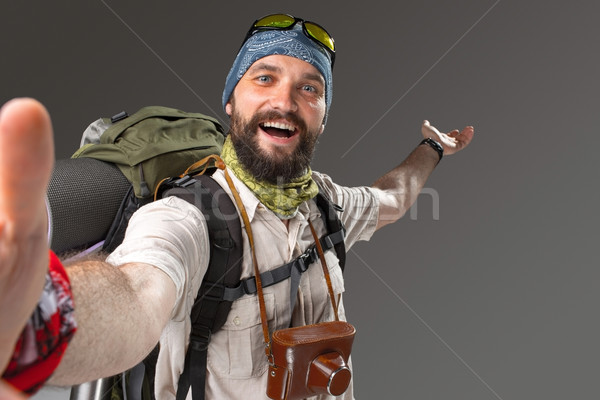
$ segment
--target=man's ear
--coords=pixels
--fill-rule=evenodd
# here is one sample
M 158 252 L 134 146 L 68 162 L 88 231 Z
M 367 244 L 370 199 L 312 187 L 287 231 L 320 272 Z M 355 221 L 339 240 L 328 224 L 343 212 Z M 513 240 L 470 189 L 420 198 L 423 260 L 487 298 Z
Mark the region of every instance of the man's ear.
M 226 113 L 231 117 L 232 113 L 232 107 L 231 102 L 227 102 L 225 108 Z
M 322 124 L 319 131 L 319 135 L 320 135 L 324 132 L 325 124 Z

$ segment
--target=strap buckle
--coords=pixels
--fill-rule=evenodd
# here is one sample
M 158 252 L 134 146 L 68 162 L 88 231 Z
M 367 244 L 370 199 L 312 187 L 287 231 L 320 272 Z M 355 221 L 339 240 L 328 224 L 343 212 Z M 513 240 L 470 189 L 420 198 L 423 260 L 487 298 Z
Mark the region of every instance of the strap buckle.
M 176 186 L 184 188 L 196 182 L 195 181 L 190 175 L 184 175 L 184 176 L 178 179 L 175 179 L 173 183 Z
M 241 282 L 244 293 L 249 295 L 254 294 L 257 292 L 256 282 L 255 277 L 251 277 L 249 278 L 243 279 Z
M 267 356 L 267 359 L 268 363 L 271 367 L 275 366 L 274 361 L 274 355 L 273 357 L 271 342 L 265 342 L 265 352 Z
M 317 252 L 315 246 L 311 246 L 303 253 L 297 258 L 299 267 L 298 266 L 298 270 L 303 273 L 308 269 L 310 265 L 316 261 L 317 257 Z

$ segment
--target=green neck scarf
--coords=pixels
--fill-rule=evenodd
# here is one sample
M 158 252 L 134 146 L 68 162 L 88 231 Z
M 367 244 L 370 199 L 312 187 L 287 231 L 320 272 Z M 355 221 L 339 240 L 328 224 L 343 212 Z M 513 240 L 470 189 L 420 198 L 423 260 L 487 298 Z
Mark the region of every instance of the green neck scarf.
M 224 162 L 247 187 L 256 195 L 260 202 L 282 219 L 287 219 L 292 218 L 296 215 L 299 205 L 317 195 L 318 191 L 318 187 L 312 178 L 312 172 L 310 166 L 304 175 L 290 182 L 278 185 L 263 181 L 257 181 L 242 165 L 239 161 L 232 142 L 229 135 L 223 146 L 221 153 L 221 157 Z

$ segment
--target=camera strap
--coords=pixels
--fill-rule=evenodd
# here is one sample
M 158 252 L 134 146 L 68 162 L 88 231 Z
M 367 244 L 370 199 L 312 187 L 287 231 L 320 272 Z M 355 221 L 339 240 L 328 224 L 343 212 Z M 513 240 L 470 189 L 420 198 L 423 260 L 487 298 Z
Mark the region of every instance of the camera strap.
M 310 219 L 308 222 L 313 236 L 315 240 L 316 249 L 320 259 L 322 267 L 328 290 L 329 295 L 332 305 L 335 317 L 335 321 L 339 321 L 338 310 L 338 306 L 335 300 L 335 297 L 329 273 L 328 266 L 326 262 L 323 249 L 321 243 L 314 227 Z
M 248 238 L 251 252 L 256 284 L 256 291 L 259 301 L 259 305 L 262 329 L 264 338 L 266 356 L 271 364 L 272 361 L 271 344 L 268 327 L 266 308 L 264 298 L 262 281 L 255 252 L 255 245 L 249 218 L 244 205 L 236 188 L 226 168 L 223 173 L 230 188 L 241 215 Z M 339 321 L 338 311 L 338 307 L 336 303 L 329 273 L 322 246 L 312 222 L 308 221 L 313 236 L 315 240 L 316 249 L 320 259 L 328 290 L 329 295 L 333 308 L 336 321 Z

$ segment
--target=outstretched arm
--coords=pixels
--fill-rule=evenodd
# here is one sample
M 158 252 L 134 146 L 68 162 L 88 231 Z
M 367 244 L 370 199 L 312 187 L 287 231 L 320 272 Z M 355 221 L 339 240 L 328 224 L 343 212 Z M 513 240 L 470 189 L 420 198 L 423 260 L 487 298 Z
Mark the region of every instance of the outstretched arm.
M 377 229 L 396 221 L 403 216 L 416 200 L 425 183 L 440 160 L 438 152 L 431 146 L 427 144 L 418 145 L 401 164 L 380 178 L 373 184 L 373 188 L 380 190 L 379 195 L 381 200 L 379 217 Z M 465 127 L 462 131 L 454 130 L 446 134 L 441 132 L 431 125 L 428 121 L 424 121 L 422 128 L 422 134 L 424 138 L 431 138 L 442 146 L 444 155 L 454 154 L 467 146 L 472 140 L 474 133 L 474 128 L 470 126 Z
M 66 267 L 71 280 L 79 328 L 50 383 L 68 385 L 115 374 L 130 368 L 143 359 L 155 346 L 168 323 L 182 321 L 188 316 L 196 293 L 206 271 L 209 251 L 207 230 L 202 213 L 193 205 L 179 198 L 169 198 L 162 201 L 155 201 L 141 208 L 131 217 L 123 242 L 105 261 L 89 261 Z
M 51 123 L 47 112 L 41 104 L 31 99 L 18 99 L 7 103 L 0 112 L 0 376 L 6 368 L 25 325 L 39 301 L 48 267 L 47 220 L 45 202 L 46 189 L 53 166 L 53 144 Z M 148 264 L 132 263 L 117 267 L 99 260 L 82 262 L 67 268 L 73 294 L 78 329 L 52 379 L 52 383 L 69 385 L 115 374 L 135 365 L 155 346 L 165 325 L 169 320 L 177 294 L 175 284 L 164 272 Z M 14 398 L 14 393 L 0 380 L 0 398 Z

